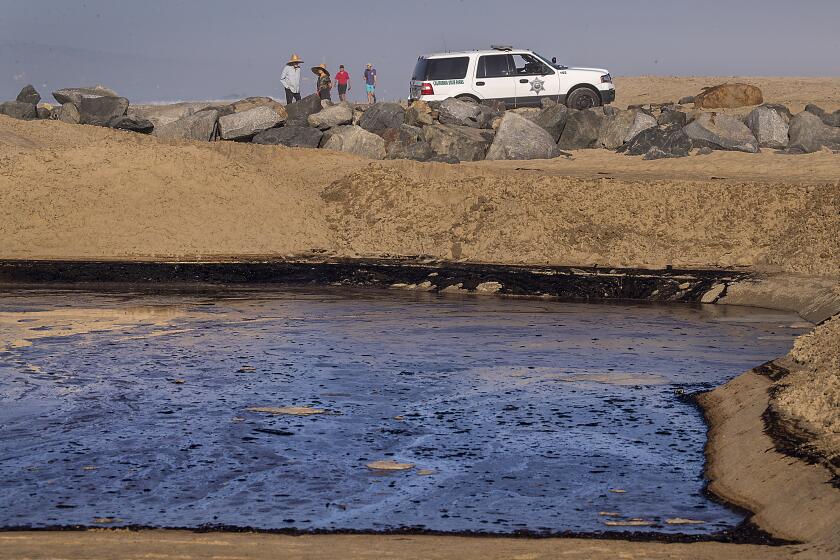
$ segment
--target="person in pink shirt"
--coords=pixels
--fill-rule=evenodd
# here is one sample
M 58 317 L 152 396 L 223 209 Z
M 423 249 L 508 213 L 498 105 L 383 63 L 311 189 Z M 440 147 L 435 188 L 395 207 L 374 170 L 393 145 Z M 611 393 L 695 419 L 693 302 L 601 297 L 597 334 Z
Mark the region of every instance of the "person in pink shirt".
M 352 89 L 349 83 L 350 78 L 349 74 L 345 69 L 344 65 L 340 65 L 338 73 L 335 75 L 338 91 L 340 101 L 346 101 L 346 95 L 348 91 Z

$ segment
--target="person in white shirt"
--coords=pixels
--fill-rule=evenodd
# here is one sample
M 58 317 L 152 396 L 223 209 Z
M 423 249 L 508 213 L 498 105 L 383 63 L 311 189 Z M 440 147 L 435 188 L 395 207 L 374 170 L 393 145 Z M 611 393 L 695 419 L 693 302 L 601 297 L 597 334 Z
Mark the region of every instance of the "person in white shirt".
M 295 101 L 301 101 L 300 86 L 301 73 L 300 68 L 303 62 L 297 54 L 293 54 L 291 58 L 284 68 L 280 80 L 285 90 L 287 104 L 291 104 Z

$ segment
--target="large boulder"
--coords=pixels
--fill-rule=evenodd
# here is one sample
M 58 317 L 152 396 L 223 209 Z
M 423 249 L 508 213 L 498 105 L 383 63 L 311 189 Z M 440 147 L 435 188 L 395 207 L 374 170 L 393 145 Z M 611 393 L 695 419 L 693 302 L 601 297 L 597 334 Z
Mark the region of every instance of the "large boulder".
M 481 110 L 479 104 L 475 102 L 468 102 L 453 98 L 447 98 L 441 104 L 439 110 L 439 119 L 440 123 L 460 126 L 467 126 L 479 128 L 478 120 Z
M 0 114 L 2 114 L 16 119 L 25 120 L 33 120 L 38 118 L 37 108 L 35 104 L 19 102 L 20 101 L 10 101 L 6 102 L 0 103 Z
M 154 124 L 148 119 L 135 115 L 123 115 L 115 118 L 107 124 L 112 128 L 146 134 L 150 134 L 154 129 Z
M 691 139 L 695 147 L 708 147 L 715 150 L 724 150 L 739 151 L 751 153 L 757 153 L 759 149 L 758 141 L 748 127 L 737 118 L 724 114 L 713 112 L 709 113 L 702 113 L 693 121 L 684 128 L 685 132 Z
M 55 111 L 57 120 L 70 124 L 80 124 L 80 115 L 78 109 L 74 103 L 65 103 Z
M 287 113 L 286 125 L 291 126 L 308 126 L 308 117 L 313 114 L 320 112 L 322 109 L 321 98 L 316 94 L 312 94 L 298 101 L 285 106 Z
M 695 107 L 704 109 L 727 108 L 735 108 L 747 106 L 759 105 L 763 103 L 763 96 L 761 90 L 757 87 L 752 85 L 741 83 L 734 83 L 732 84 L 723 84 L 706 89 L 694 98 L 694 103 Z
M 531 118 L 533 122 L 548 132 L 554 140 L 555 144 L 559 140 L 566 125 L 568 116 L 571 111 L 565 105 L 553 103 L 549 103 L 535 116 Z
M 486 160 L 517 160 L 550 159 L 558 156 L 560 151 L 552 135 L 542 127 L 530 120 L 514 113 L 506 113 L 502 119 L 492 144 L 486 155 Z
M 840 127 L 840 110 L 838 110 L 833 113 L 828 113 L 819 106 L 812 104 L 807 104 L 804 110 L 817 116 L 828 126 Z
M 643 131 L 657 126 L 657 120 L 651 115 L 641 111 L 636 111 L 634 115 L 633 121 L 625 137 L 625 142 L 629 141 Z
M 462 161 L 476 161 L 485 159 L 486 152 L 493 140 L 493 132 L 469 127 L 451 125 L 437 124 L 423 128 L 424 138 L 431 146 L 435 154 L 444 157 L 450 157 Z
M 793 152 L 811 153 L 826 148 L 833 150 L 840 150 L 840 127 L 833 127 L 825 124 L 819 116 L 807 111 L 803 111 L 791 118 L 789 129 L 789 144 L 788 149 Z
M 596 148 L 602 123 L 605 117 L 603 113 L 590 109 L 585 110 L 571 112 L 568 117 L 563 131 L 558 144 L 561 150 L 570 150 Z
M 324 130 L 338 126 L 352 124 L 353 118 L 353 110 L 349 103 L 345 102 L 340 103 L 323 109 L 317 113 L 313 114 L 308 117 L 308 126 Z
M 255 135 L 252 142 L 256 144 L 269 145 L 281 145 L 289 147 L 310 148 L 318 148 L 321 142 L 323 135 L 321 131 L 315 128 L 300 126 L 283 126 L 285 127 L 274 128 L 266 130 Z
M 41 100 L 41 96 L 31 84 L 27 85 L 21 90 L 16 99 L 17 102 L 32 104 L 37 105 Z
M 360 119 L 358 126 L 367 131 L 378 134 L 390 128 L 398 128 L 405 123 L 405 110 L 399 103 L 392 103 L 383 102 L 376 103 L 367 108 Z
M 171 123 L 202 110 L 217 110 L 219 115 L 222 116 L 221 107 L 217 105 L 206 102 L 181 102 L 183 103 L 151 105 L 130 105 L 128 115 L 134 115 L 145 118 L 151 121 L 155 127 L 160 127 Z
M 100 85 L 94 87 L 64 88 L 53 92 L 53 97 L 61 104 L 74 103 L 79 109 L 83 98 L 120 97 L 115 91 Z
M 126 114 L 129 106 L 129 100 L 123 97 L 84 97 L 79 105 L 80 123 L 99 126 L 108 126 L 111 121 Z
M 645 155 L 646 159 L 652 159 L 680 157 L 688 156 L 693 144 L 691 140 L 681 127 L 676 124 L 662 127 L 653 127 L 644 130 L 618 149 L 618 152 L 634 156 Z
M 208 110 L 199 112 L 182 118 L 162 126 L 156 126 L 153 132 L 155 136 L 166 139 L 198 140 L 209 141 L 215 137 L 218 117 L 218 113 L 214 110 Z
M 500 109 L 499 105 L 486 103 L 479 103 L 451 98 L 442 101 L 439 108 L 439 121 L 443 124 L 448 124 L 460 126 L 467 126 L 475 128 L 483 128 L 488 129 L 492 127 L 493 121 L 501 117 L 505 112 L 503 106 Z
M 387 148 L 387 159 L 404 159 L 424 162 L 432 160 L 435 156 L 430 143 L 425 141 L 420 141 L 409 144 L 393 143 Z
M 249 140 L 258 133 L 282 124 L 284 120 L 282 116 L 278 114 L 271 108 L 267 106 L 260 106 L 255 108 L 218 118 L 220 135 L 223 140 Z
M 328 139 L 322 143 L 322 148 L 345 152 L 354 154 L 372 159 L 384 159 L 386 155 L 385 144 L 385 140 L 380 136 L 364 129 L 359 126 L 350 125 L 335 128 L 330 130 Z
M 670 125 L 675 125 L 683 127 L 687 124 L 688 120 L 687 114 L 673 107 L 663 107 L 660 114 L 657 118 L 657 124 L 661 126 Z
M 434 124 L 434 120 L 432 116 L 432 111 L 429 105 L 425 102 L 421 100 L 417 100 L 412 103 L 406 111 L 405 116 L 405 123 L 409 125 L 422 127 L 423 126 Z
M 759 142 L 759 146 L 774 149 L 785 149 L 788 145 L 789 125 L 791 116 L 789 111 L 783 106 L 763 105 L 752 110 L 746 118 L 745 123 Z
M 628 110 L 619 110 L 616 114 L 609 116 L 604 116 L 597 141 L 597 146 L 612 150 L 617 149 L 623 145 L 627 139 L 628 133 L 636 120 L 636 111 Z
M 269 97 L 249 97 L 228 105 L 232 113 L 239 113 L 260 107 L 268 107 L 283 118 L 284 122 L 287 118 L 287 112 L 285 106 L 282 104 Z M 226 116 L 220 113 L 219 117 Z

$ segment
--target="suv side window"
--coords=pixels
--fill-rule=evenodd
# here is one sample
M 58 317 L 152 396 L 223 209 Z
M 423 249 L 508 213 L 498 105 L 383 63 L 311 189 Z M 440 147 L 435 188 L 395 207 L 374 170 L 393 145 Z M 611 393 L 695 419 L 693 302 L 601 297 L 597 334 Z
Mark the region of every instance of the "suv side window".
M 511 56 L 516 70 L 517 75 L 535 76 L 553 74 L 554 72 L 544 63 L 535 57 L 529 54 L 515 54 Z
M 485 78 L 508 77 L 512 75 L 509 55 L 486 55 L 479 58 L 476 78 L 481 79 Z
M 465 79 L 469 62 L 469 57 L 454 57 L 450 58 L 428 59 L 426 62 L 425 75 L 422 79 L 435 81 L 444 80 Z

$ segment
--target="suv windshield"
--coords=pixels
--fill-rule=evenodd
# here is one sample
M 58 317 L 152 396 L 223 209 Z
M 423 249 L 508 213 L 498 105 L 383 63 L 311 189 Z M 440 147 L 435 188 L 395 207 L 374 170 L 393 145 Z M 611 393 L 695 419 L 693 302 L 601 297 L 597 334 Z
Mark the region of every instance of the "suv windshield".
M 463 79 L 466 75 L 469 62 L 469 57 L 459 57 L 428 59 L 420 57 L 417 62 L 414 70 L 412 79 L 417 81 L 428 80 L 446 80 Z
M 561 64 L 551 62 L 551 58 L 550 57 L 546 57 L 538 53 L 533 53 L 544 62 L 557 69 L 566 69 L 567 67 Z

